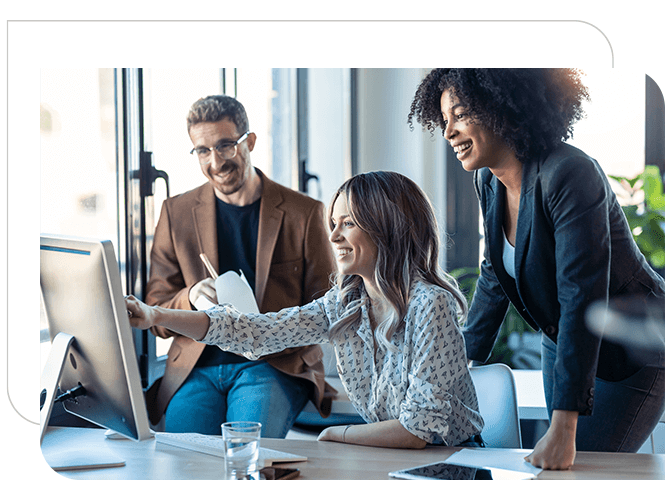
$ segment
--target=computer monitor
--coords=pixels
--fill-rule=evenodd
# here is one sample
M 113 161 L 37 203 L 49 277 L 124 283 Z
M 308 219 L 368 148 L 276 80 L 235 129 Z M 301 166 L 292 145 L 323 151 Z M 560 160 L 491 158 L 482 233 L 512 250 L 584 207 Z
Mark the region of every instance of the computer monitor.
M 152 437 L 146 409 L 132 333 L 125 306 L 118 265 L 111 241 L 46 235 L 40 237 L 40 279 L 42 299 L 52 343 L 49 358 L 42 374 L 41 409 L 40 414 L 42 439 L 47 426 L 57 386 L 64 392 L 83 386 L 83 394 L 63 402 L 65 410 L 86 420 L 134 440 L 144 440 Z

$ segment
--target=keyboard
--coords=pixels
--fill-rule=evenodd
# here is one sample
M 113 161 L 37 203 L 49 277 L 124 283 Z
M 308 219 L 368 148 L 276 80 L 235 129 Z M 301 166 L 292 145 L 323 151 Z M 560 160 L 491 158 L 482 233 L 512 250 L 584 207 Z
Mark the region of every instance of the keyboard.
M 225 456 L 223 440 L 221 436 L 207 435 L 195 433 L 179 433 L 155 432 L 155 438 L 156 442 L 177 447 L 224 458 Z M 287 462 L 294 462 L 307 461 L 307 457 L 302 456 L 261 447 L 259 451 L 259 466 L 266 467 L 276 463 Z

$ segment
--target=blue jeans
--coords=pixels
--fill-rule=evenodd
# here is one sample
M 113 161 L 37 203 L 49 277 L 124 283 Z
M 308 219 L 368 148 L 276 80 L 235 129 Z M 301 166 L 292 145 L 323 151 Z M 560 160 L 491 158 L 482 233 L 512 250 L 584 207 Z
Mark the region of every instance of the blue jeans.
M 262 424 L 261 437 L 284 438 L 308 400 L 311 388 L 307 380 L 289 376 L 276 369 L 264 361 L 251 361 L 246 362 L 194 368 L 182 386 L 175 394 L 168 405 L 165 416 L 165 432 L 194 432 L 211 435 L 221 434 L 221 423 L 229 421 L 256 421 Z
M 616 382 L 611 382 L 596 378 L 592 416 L 578 416 L 576 446 L 578 451 L 637 452 L 655 428 L 664 410 L 664 383 L 665 379 L 664 360 L 664 353 L 660 353 L 663 358 L 662 367 L 652 366 L 645 366 L 626 379 Z M 556 358 L 556 344 L 543 334 L 542 343 L 542 366 L 545 397 L 550 418 L 553 389 L 553 368 Z

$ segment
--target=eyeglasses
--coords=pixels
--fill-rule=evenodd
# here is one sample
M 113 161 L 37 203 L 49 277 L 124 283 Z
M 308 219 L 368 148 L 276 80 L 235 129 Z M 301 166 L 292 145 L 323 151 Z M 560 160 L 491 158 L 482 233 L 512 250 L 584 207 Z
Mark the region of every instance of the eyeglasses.
M 221 142 L 212 148 L 200 147 L 194 148 L 190 151 L 190 155 L 196 153 L 198 160 L 201 165 L 206 165 L 211 163 L 211 152 L 214 151 L 221 161 L 229 160 L 236 156 L 237 150 L 237 146 L 243 142 L 249 135 L 250 131 L 246 131 L 236 142 Z

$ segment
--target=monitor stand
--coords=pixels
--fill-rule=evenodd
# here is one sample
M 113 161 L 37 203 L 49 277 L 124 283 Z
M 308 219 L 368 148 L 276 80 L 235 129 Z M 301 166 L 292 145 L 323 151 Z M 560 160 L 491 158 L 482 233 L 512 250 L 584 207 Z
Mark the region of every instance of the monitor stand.
M 65 363 L 74 339 L 72 335 L 60 332 L 53 339 L 48 358 L 41 376 L 40 409 L 40 444 L 42 443 L 51 414 L 53 409 L 55 396 L 63 369 Z
M 61 332 L 55 336 L 50 349 L 49 355 L 41 376 L 40 409 L 40 443 L 43 455 L 50 467 L 55 471 L 115 467 L 124 466 L 125 462 L 115 455 L 103 449 L 91 450 L 83 450 L 74 442 L 62 442 L 57 439 L 44 443 L 44 439 L 54 404 L 55 395 L 62 372 L 72 345 L 75 339 L 72 335 Z

